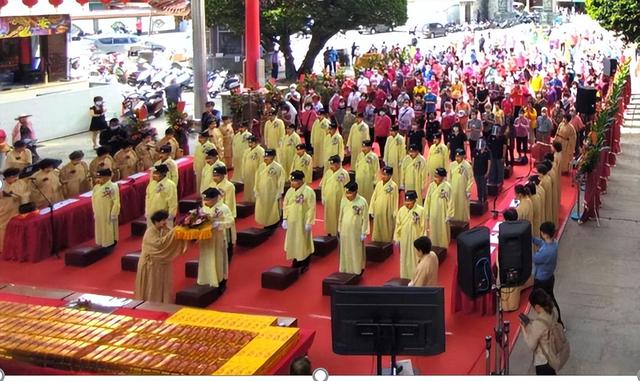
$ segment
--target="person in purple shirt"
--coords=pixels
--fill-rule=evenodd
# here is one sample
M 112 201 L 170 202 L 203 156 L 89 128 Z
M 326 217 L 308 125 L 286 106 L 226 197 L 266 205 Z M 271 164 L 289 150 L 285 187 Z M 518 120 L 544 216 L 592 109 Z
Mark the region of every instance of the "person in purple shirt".
M 532 238 L 532 243 L 539 248 L 533 255 L 533 263 L 534 267 L 533 272 L 534 284 L 533 286 L 534 290 L 540 288 L 546 291 L 551 297 L 558 313 L 558 322 L 564 326 L 561 317 L 561 312 L 553 292 L 555 280 L 554 273 L 557 265 L 558 243 L 554 238 L 556 230 L 554 223 L 550 222 L 543 222 L 540 227 L 540 232 L 541 238 Z

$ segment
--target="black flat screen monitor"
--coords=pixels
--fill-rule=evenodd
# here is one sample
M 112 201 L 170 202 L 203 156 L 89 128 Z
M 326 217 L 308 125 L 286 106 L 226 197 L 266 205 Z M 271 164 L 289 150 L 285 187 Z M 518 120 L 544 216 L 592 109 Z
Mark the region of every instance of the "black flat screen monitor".
M 337 354 L 344 355 L 436 355 L 445 352 L 444 298 L 444 289 L 428 287 L 365 287 L 343 286 L 333 288 L 331 306 L 333 351 Z

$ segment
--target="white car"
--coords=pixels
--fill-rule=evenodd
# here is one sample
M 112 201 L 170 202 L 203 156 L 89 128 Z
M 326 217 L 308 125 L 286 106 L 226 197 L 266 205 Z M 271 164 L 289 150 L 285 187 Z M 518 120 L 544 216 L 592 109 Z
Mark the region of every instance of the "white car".
M 128 54 L 129 50 L 132 46 L 137 46 L 141 44 L 141 40 L 138 36 L 123 34 L 115 34 L 111 35 L 102 34 L 96 35 L 86 38 L 92 40 L 97 50 L 106 53 L 110 53 L 114 52 Z

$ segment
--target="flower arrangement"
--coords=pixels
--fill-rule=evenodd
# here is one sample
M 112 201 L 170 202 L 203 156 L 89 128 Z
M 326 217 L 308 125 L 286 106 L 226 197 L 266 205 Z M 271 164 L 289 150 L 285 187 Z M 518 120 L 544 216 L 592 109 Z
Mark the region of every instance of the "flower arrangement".
M 189 212 L 185 217 L 180 225 L 185 227 L 192 228 L 197 228 L 201 226 L 210 221 L 209 216 L 200 209 L 194 209 L 189 211 Z

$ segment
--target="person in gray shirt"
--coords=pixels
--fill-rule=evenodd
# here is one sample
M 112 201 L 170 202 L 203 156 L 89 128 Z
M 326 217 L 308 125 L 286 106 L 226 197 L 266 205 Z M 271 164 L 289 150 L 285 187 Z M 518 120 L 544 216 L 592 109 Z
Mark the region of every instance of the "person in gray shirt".
M 548 110 L 545 106 L 541 110 L 541 115 L 537 117 L 536 140 L 541 142 L 548 143 L 551 132 L 553 128 L 553 124 L 552 120 L 548 117 Z
M 480 118 L 480 113 L 476 109 L 472 109 L 470 114 L 473 118 L 468 122 L 468 137 L 470 149 L 473 158 L 475 159 L 477 153 L 476 150 L 477 141 L 482 137 L 483 129 L 483 122 Z

